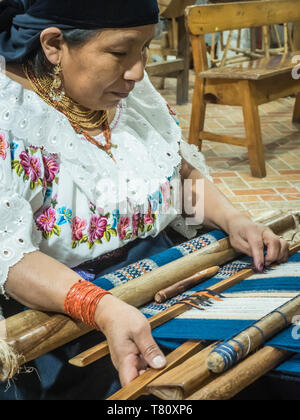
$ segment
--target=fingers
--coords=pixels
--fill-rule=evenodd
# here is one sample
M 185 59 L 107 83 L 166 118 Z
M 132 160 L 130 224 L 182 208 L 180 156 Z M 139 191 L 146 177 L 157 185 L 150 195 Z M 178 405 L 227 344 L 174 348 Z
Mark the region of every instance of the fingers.
M 141 367 L 139 370 L 139 356 L 135 354 L 131 354 L 127 355 L 123 358 L 120 360 L 119 369 L 118 368 L 120 381 L 122 386 L 124 386 L 129 383 L 138 376 L 139 376 L 139 371 L 143 369 Z
M 265 265 L 268 266 L 275 262 L 282 263 L 288 261 L 289 250 L 289 246 L 287 242 L 281 238 L 277 236 L 270 230 L 265 230 L 263 233 L 263 239 L 266 246 L 267 250 L 265 257 Z
M 268 228 L 264 228 L 260 233 L 254 230 L 248 235 L 248 243 L 253 260 L 254 265 L 259 272 L 263 271 L 264 266 L 270 266 L 273 262 L 282 263 L 288 260 L 288 255 L 289 246 L 287 242 L 276 235 Z
M 135 339 L 136 344 L 140 351 L 143 358 L 149 366 L 155 369 L 159 369 L 163 368 L 166 364 L 166 360 L 164 355 L 156 343 L 152 336 L 150 328 L 145 328 L 142 333 L 137 335 Z

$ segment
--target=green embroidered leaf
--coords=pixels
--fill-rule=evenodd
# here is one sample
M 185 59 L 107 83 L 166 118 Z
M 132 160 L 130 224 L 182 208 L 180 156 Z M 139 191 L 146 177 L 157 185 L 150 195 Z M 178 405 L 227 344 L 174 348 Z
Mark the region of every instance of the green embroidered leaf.
M 49 232 L 44 231 L 43 233 L 43 237 L 47 240 L 51 238 L 53 234 L 53 230 Z
M 30 189 L 33 190 L 36 188 L 37 183 L 36 183 L 32 181 L 30 183 Z
M 88 242 L 88 248 L 91 249 L 94 247 L 94 243 L 89 241 Z
M 37 182 L 38 182 L 39 185 L 43 186 L 43 181 L 40 177 Z
M 29 180 L 29 177 L 26 173 L 23 178 L 26 182 L 27 181 Z
M 59 182 L 59 178 L 57 177 L 55 177 L 55 183 L 58 184 Z M 51 182 L 51 184 L 52 184 L 52 183 Z
M 101 239 L 100 238 L 96 240 L 95 243 L 98 244 L 102 244 L 103 243 Z
M 60 236 L 61 232 L 61 228 L 56 224 L 55 223 L 53 230 L 53 231 L 56 236 Z
M 112 236 L 116 237 L 117 236 L 117 232 L 116 229 L 112 228 L 111 228 L 108 230 L 111 235 Z
M 73 241 L 72 244 L 72 249 L 75 249 L 77 247 L 78 243 L 75 241 Z
M 21 171 L 23 171 L 23 169 L 22 165 L 21 165 L 19 160 L 13 160 L 11 163 L 11 165 L 12 169 L 16 170 L 17 173 Z
M 147 225 L 147 230 L 146 228 L 147 232 L 151 231 L 153 226 L 150 224 L 151 225 Z
M 111 227 L 111 225 L 109 224 L 108 225 L 107 223 L 106 228 L 108 231 Z
M 88 235 L 83 235 L 80 241 L 80 243 L 86 243 L 88 240 Z
M 13 160 L 11 163 L 11 168 L 15 170 L 18 176 L 20 176 L 23 171 L 23 167 L 22 166 L 18 160 Z
M 131 239 L 132 233 L 131 231 L 128 231 L 125 237 L 125 240 L 127 240 Z
M 109 232 L 110 231 L 105 231 L 104 236 L 105 241 L 108 242 L 110 241 L 111 235 Z
M 18 176 L 21 176 L 24 170 L 21 164 L 17 164 L 15 168 L 16 172 Z
M 108 219 L 110 218 L 110 213 L 107 213 L 107 215 L 106 213 L 104 217 Z

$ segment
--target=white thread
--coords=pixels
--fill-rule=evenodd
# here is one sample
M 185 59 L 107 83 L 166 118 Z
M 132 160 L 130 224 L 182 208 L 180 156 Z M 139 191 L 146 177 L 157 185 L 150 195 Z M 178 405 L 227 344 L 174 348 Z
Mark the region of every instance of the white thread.
M 20 361 L 20 357 L 8 343 L 4 340 L 0 338 L 0 381 L 4 382 L 8 380 L 13 378 L 19 371 Z

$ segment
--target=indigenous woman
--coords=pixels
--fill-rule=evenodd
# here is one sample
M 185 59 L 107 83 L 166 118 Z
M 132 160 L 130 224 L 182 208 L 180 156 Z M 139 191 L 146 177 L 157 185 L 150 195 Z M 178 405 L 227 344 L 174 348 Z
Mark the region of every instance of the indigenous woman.
M 253 257 L 258 270 L 274 261 L 283 262 L 287 257 L 287 244 L 268 229 L 253 222 L 235 209 L 212 184 L 202 154 L 182 140 L 180 130 L 169 107 L 155 90 L 144 72 L 149 45 L 154 35 L 159 12 L 156 0 L 18 0 L 2 0 L 0 7 L 0 53 L 7 62 L 6 72 L 0 75 L 0 288 L 7 301 L 2 297 L 3 315 L 7 316 L 25 307 L 39 310 L 65 313 L 100 330 L 107 338 L 115 371 L 106 359 L 82 370 L 67 365 L 67 359 L 100 340 L 98 331 L 35 360 L 36 371 L 30 374 L 21 374 L 8 390 L 5 383 L 1 388 L 0 399 L 104 399 L 121 385 L 129 382 L 148 366 L 159 369 L 166 363 L 163 353 L 152 337 L 148 320 L 137 310 L 90 283 L 91 275 L 100 275 L 156 253 L 173 245 L 163 230 L 173 223 L 184 232 L 184 221 L 176 204 L 179 187 L 201 180 L 204 191 L 196 197 L 199 208 L 204 203 L 204 216 L 199 215 L 196 207 L 194 221 L 225 230 L 235 248 Z

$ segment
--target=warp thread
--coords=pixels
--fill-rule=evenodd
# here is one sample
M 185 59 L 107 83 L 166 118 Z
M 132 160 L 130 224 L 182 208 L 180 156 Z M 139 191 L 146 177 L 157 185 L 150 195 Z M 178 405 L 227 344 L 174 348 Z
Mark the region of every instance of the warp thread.
M 8 380 L 13 378 L 19 372 L 20 366 L 20 361 L 21 357 L 15 351 L 12 346 L 11 346 L 4 340 L 0 338 L 0 381 L 4 382 Z

